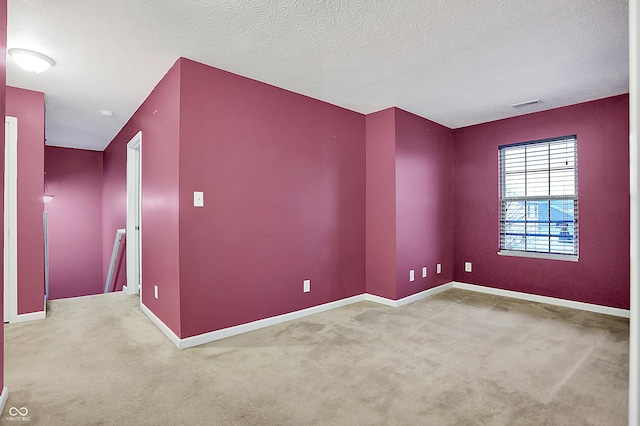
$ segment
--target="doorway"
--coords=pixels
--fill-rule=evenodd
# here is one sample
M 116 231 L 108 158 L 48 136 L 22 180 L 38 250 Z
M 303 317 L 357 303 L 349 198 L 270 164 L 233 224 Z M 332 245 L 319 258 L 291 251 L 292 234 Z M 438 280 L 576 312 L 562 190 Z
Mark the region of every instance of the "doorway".
M 127 143 L 127 159 L 126 174 L 127 196 L 126 237 L 126 274 L 127 284 L 124 289 L 127 294 L 141 294 L 141 260 L 142 256 L 141 241 L 141 193 L 142 195 L 141 152 L 142 132 L 140 131 Z

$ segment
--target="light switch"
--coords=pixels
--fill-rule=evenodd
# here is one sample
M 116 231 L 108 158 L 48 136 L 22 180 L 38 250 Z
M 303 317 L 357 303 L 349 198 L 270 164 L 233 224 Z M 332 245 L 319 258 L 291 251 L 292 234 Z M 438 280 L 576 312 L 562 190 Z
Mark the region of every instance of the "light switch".
M 203 207 L 204 205 L 204 197 L 203 192 L 197 191 L 195 191 L 194 194 L 194 207 Z

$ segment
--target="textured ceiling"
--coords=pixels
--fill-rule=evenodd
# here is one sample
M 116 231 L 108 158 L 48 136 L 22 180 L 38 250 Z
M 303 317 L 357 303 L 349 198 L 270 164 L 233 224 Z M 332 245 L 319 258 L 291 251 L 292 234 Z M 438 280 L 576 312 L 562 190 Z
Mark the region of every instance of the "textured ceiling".
M 180 0 L 8 0 L 8 47 L 29 48 L 49 55 L 58 63 L 46 73 L 31 75 L 19 69 L 10 57 L 7 61 L 7 85 L 45 92 L 47 116 L 47 144 L 100 150 L 106 147 L 174 62 L 181 56 L 364 113 L 395 106 L 454 128 L 628 92 L 628 31 L 627 0 Z M 539 98 L 543 103 L 515 110 L 508 105 Z M 113 110 L 114 117 L 101 117 L 100 110 Z

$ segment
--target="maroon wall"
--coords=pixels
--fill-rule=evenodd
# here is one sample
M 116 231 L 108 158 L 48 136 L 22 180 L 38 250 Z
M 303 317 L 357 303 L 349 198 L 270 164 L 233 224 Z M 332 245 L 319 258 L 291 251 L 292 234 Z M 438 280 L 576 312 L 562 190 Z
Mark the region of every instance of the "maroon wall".
M 397 299 L 452 281 L 453 275 L 451 260 L 453 256 L 453 174 L 454 142 L 452 130 L 443 126 L 399 109 L 395 109 L 395 118 L 396 208 L 396 245 L 397 249 L 396 294 Z M 415 270 L 415 282 L 409 282 L 409 273 L 411 269 Z M 436 263 L 442 263 L 442 274 L 436 274 Z M 422 269 L 427 266 L 427 277 L 422 279 Z
M 115 138 L 118 142 L 111 142 L 103 152 L 103 162 L 102 171 L 103 175 L 102 196 L 102 218 L 101 229 L 102 261 L 101 271 L 102 281 L 106 282 L 111 255 L 115 237 L 117 230 L 126 228 L 126 208 L 127 204 L 126 191 L 126 151 L 127 135 L 119 135 Z M 126 283 L 126 262 L 116 284 L 116 288 L 122 288 Z M 135 131 L 133 127 L 129 132 L 135 135 Z
M 184 59 L 181 63 L 180 218 L 180 301 L 182 309 L 182 338 L 297 310 L 364 293 L 365 232 L 365 116 L 329 104 Z M 205 207 L 193 208 L 193 191 L 204 191 Z M 311 279 L 311 293 L 302 293 L 304 279 Z
M 18 162 L 17 173 L 18 197 L 17 204 L 18 226 L 17 232 L 18 238 L 17 260 L 18 266 L 17 276 L 18 282 L 18 314 L 44 311 L 44 268 L 43 205 L 42 196 L 44 192 L 44 93 L 7 87 L 6 115 L 18 118 L 18 147 L 17 152 Z
M 103 276 L 105 280 L 117 228 L 126 228 L 126 145 L 138 132 L 142 131 L 142 269 L 143 303 L 178 335 L 180 330 L 180 295 L 178 233 L 178 179 L 180 96 L 180 63 L 176 62 L 104 152 L 103 165 L 103 222 L 102 233 L 103 255 Z M 158 301 L 153 298 L 153 285 L 157 285 L 162 289 Z
M 104 277 L 115 229 L 125 227 L 126 201 L 126 143 L 142 129 L 143 221 L 143 303 L 182 338 L 321 304 L 366 292 L 396 299 L 454 280 L 617 307 L 628 307 L 628 108 L 626 95 L 452 131 L 428 120 L 394 108 L 366 116 L 184 59 L 179 59 L 104 153 L 103 216 L 103 273 Z M 577 133 L 578 137 L 581 242 L 579 263 L 498 256 L 498 200 L 497 149 L 498 145 Z M 204 191 L 205 207 L 193 208 L 193 191 Z M 302 280 L 311 279 L 311 293 L 302 293 Z M 473 273 L 463 273 L 463 261 L 473 262 Z M 416 282 L 409 283 L 408 269 L 415 269 Z M 420 278 L 423 265 L 430 269 L 426 279 Z M 153 285 L 159 288 L 159 299 L 153 298 Z M 438 262 L 444 267 L 440 275 L 434 273 Z
M 629 169 L 628 139 L 629 123 L 628 94 L 610 98 L 464 128 L 456 131 L 455 166 L 455 257 L 454 280 L 463 282 L 626 309 L 629 308 Z M 498 256 L 499 220 L 498 175 L 498 145 L 577 134 L 578 152 L 579 228 L 579 262 Z M 464 261 L 472 262 L 474 272 L 464 273 Z
M 45 151 L 45 180 L 49 193 L 55 195 L 54 199 L 44 206 L 48 214 L 49 260 L 49 300 L 101 293 L 104 288 L 104 281 L 102 277 L 102 161 L 102 152 L 46 146 Z
M 366 116 L 366 292 L 375 295 L 392 299 L 397 299 L 396 288 L 396 181 L 395 108 L 391 108 Z
M 453 252 L 453 132 L 445 127 L 397 108 L 391 108 L 366 116 L 366 207 L 366 289 L 368 293 L 396 300 L 451 281 L 452 277 L 451 261 Z M 442 263 L 442 274 L 436 274 L 436 263 Z M 422 267 L 427 267 L 427 278 L 422 277 Z M 409 271 L 414 269 L 414 282 L 410 281 Z

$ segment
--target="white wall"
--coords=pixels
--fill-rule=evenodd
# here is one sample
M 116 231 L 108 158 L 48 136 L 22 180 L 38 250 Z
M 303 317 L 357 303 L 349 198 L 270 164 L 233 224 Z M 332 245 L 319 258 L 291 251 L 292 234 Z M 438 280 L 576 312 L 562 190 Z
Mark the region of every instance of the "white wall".
M 629 425 L 636 426 L 640 425 L 640 380 L 639 376 L 640 372 L 639 344 L 640 336 L 640 197 L 640 149 L 638 145 L 638 134 L 640 122 L 640 93 L 640 65 L 638 51 L 640 44 L 639 40 L 640 10 L 639 0 L 629 0 L 629 37 L 630 59 L 630 156 L 631 200 L 631 306 L 630 333 L 630 353 L 629 368 L 630 372 L 629 389 Z

